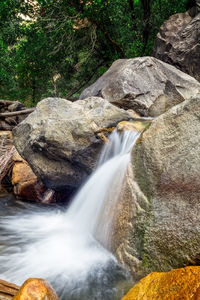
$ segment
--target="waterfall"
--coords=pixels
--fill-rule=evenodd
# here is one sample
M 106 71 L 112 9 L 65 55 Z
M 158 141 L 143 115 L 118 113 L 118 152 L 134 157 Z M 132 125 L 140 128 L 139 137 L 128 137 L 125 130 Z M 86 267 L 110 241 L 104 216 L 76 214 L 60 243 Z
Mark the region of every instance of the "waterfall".
M 34 209 L 27 213 L 23 213 L 13 216 L 3 217 L 0 222 L 0 226 L 2 234 L 0 238 L 0 278 L 19 284 L 31 277 L 41 277 L 49 281 L 58 293 L 61 299 L 68 299 L 72 300 L 85 299 L 97 300 L 106 299 L 120 299 L 114 296 L 116 291 L 115 286 L 118 281 L 126 279 L 126 272 L 118 263 L 115 257 L 108 251 L 109 247 L 109 236 L 112 225 L 112 213 L 118 199 L 123 181 L 130 159 L 130 152 L 139 135 L 136 131 L 127 131 L 120 134 L 115 131 L 110 136 L 109 143 L 104 146 L 96 169 L 74 198 L 72 202 L 65 212 L 60 209 L 47 209 L 49 210 Z

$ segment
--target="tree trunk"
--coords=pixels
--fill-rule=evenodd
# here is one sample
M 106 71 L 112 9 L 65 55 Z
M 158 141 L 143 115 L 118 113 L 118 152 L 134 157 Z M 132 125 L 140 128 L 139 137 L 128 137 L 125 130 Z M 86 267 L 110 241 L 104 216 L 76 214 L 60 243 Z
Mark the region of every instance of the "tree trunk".
M 9 300 L 14 299 L 12 298 L 16 295 L 19 290 L 19 286 L 18 286 L 14 284 L 12 284 L 2 280 L 0 280 L 0 300 Z
M 29 114 L 35 110 L 35 108 L 29 108 L 31 109 L 27 109 L 19 111 L 12 112 L 0 113 L 0 119 L 4 119 L 8 117 L 11 117 L 25 114 Z
M 147 46 L 149 37 L 150 29 L 150 21 L 151 9 L 150 0 L 141 0 L 143 9 L 144 21 L 143 38 L 143 55 L 145 51 Z
M 138 29 L 136 27 L 135 21 L 136 23 L 135 9 L 134 4 L 134 0 L 128 0 L 128 2 L 130 10 L 131 17 L 133 24 L 132 25 L 132 29 L 134 30 Z

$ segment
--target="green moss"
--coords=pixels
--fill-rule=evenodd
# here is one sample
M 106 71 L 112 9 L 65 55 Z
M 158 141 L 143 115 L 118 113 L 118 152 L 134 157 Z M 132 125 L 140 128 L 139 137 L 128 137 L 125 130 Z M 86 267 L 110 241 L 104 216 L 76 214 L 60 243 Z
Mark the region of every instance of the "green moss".
M 135 146 L 133 158 L 134 171 L 136 179 L 137 182 L 141 190 L 148 199 L 150 201 L 151 201 L 153 194 L 153 192 L 150 187 L 151 187 L 151 185 L 148 179 L 148 176 L 143 168 L 143 164 L 141 163 L 142 157 L 141 144 L 142 135 Z

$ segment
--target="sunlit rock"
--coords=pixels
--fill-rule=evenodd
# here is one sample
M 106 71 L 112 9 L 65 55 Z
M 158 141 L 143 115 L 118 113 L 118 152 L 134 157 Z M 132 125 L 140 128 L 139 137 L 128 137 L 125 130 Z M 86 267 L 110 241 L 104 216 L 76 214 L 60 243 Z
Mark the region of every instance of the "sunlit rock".
M 199 288 L 200 278 L 200 267 L 185 267 L 187 268 L 176 269 L 166 273 L 152 273 L 145 277 L 128 292 L 127 295 L 122 298 L 122 300 L 165 300 L 163 299 L 170 300 L 182 300 L 193 299 L 200 300 L 200 292 Z
M 12 172 L 12 184 L 14 188 L 14 193 L 18 198 L 35 201 L 39 201 L 40 202 L 42 197 L 41 194 L 45 191 L 45 187 L 43 186 L 41 182 L 39 182 L 36 176 L 33 172 L 29 165 L 17 154 L 16 154 L 13 159 L 14 160 L 14 164 Z
M 59 300 L 59 299 L 55 292 L 48 282 L 43 279 L 32 279 L 32 278 L 25 281 L 25 282 L 22 286 L 17 294 L 13 299 L 14 300 Z

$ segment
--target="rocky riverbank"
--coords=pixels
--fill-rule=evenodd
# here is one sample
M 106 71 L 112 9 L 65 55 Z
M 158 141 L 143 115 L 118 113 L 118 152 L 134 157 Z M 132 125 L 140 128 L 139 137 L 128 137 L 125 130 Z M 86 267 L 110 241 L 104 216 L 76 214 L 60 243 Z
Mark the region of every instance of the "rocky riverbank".
M 1 189 L 12 191 L 18 198 L 47 204 L 70 199 L 72 194 L 82 185 L 94 170 L 101 150 L 113 130 L 135 130 L 141 133 L 132 152 L 132 158 L 128 168 L 117 204 L 113 208 L 112 232 L 110 238 L 110 249 L 120 263 L 128 269 L 135 281 L 147 275 L 122 299 L 199 299 L 199 272 L 200 256 L 199 252 L 200 238 L 200 198 L 199 194 L 200 188 L 199 180 L 200 170 L 200 121 L 199 44 L 197 39 L 199 26 L 199 5 L 185 14 L 173 15 L 161 28 L 155 44 L 154 57 L 145 57 L 130 59 L 122 59 L 115 61 L 108 71 L 93 84 L 82 92 L 79 100 L 73 102 L 60 98 L 48 98 L 41 100 L 33 111 L 27 111 L 19 102 L 12 104 L 8 101 L 4 103 L 5 109 L 0 113 L 1 123 L 0 142 L 0 177 Z M 15 296 L 14 300 L 31 299 L 45 299 L 54 300 L 59 298 L 44 280 L 29 280 L 22 288 L 2 282 L 2 293 L 7 295 L 4 299 Z M 29 295 L 30 290 L 34 290 L 35 297 Z M 15 122 L 10 119 L 15 117 Z

